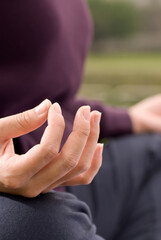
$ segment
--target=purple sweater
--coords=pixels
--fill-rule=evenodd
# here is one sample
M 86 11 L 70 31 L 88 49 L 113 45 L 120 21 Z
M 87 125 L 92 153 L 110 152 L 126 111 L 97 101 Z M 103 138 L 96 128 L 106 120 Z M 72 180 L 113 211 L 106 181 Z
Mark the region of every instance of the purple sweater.
M 76 95 L 82 81 L 84 64 L 91 41 L 92 31 L 92 21 L 85 0 L 17 0 L 0 1 L 0 95 L 0 117 L 2 117 L 13 114 L 32 108 L 46 98 L 50 99 L 53 102 L 58 101 L 62 107 L 66 123 L 66 126 L 63 143 L 72 129 L 72 124 L 76 110 L 82 105 L 89 104 L 92 109 L 96 109 L 102 112 L 101 129 L 101 133 L 100 137 L 106 137 L 129 133 L 132 131 L 131 122 L 126 110 L 111 108 L 96 101 L 89 101 L 82 99 L 78 99 Z M 45 127 L 45 124 L 41 128 L 33 132 L 18 139 L 21 153 L 26 151 L 31 147 L 39 142 Z

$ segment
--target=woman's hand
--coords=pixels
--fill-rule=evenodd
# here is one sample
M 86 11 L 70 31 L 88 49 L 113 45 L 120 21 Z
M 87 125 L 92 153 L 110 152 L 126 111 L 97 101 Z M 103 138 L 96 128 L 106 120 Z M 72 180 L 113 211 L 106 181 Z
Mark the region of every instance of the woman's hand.
M 161 133 L 161 95 L 155 95 L 155 96 L 148 98 L 131 107 L 129 110 L 129 114 L 131 118 L 132 122 L 133 128 L 134 133 L 156 132 Z
M 76 115 L 72 132 L 68 138 L 61 151 L 60 152 L 60 147 L 65 125 L 60 106 L 56 103 L 51 105 L 50 101 L 46 100 L 37 107 L 33 109 L 20 114 L 0 119 L 0 191 L 8 193 L 21 195 L 27 197 L 35 197 L 41 193 L 45 193 L 54 188 L 61 185 L 69 185 L 86 184 L 90 183 L 101 166 L 103 145 L 97 144 L 99 133 L 99 125 L 101 114 L 96 111 L 90 112 L 90 107 L 86 106 L 80 108 Z M 45 122 L 48 117 L 48 125 L 43 135 L 40 143 L 32 148 L 25 155 L 19 155 L 15 154 L 13 145 L 12 138 L 20 136 L 32 131 L 40 126 Z

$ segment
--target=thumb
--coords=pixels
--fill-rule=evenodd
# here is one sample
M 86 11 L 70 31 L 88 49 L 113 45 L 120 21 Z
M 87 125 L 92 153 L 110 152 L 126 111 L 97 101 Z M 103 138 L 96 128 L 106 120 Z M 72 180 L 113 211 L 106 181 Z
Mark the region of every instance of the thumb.
M 0 140 L 2 141 L 13 138 L 18 137 L 34 130 L 41 126 L 47 119 L 48 113 L 48 111 L 51 105 L 51 102 L 47 99 L 41 103 L 41 104 L 34 108 L 30 110 L 14 115 L 0 119 Z

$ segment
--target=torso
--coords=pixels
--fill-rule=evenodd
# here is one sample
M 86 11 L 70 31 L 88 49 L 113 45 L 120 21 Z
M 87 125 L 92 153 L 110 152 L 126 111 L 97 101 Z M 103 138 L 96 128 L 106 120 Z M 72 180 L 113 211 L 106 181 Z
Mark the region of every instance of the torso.
M 63 102 L 67 98 L 75 94 L 81 82 L 84 62 L 89 46 L 91 40 L 92 28 L 91 21 L 85 0 L 32 0 L 30 4 L 30 0 L 21 0 L 9 1 L 7 0 L 0 3 L 0 29 L 2 38 L 0 42 L 2 53 L 0 57 L 0 101 L 1 103 L 0 116 L 6 116 L 33 107 L 46 97 L 53 101 Z

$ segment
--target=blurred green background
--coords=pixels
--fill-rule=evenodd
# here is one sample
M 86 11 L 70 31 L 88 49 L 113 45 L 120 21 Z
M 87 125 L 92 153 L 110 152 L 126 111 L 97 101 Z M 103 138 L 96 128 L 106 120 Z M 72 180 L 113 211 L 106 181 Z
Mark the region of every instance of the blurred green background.
M 90 54 L 86 62 L 85 71 L 84 83 L 80 91 L 80 95 L 87 98 L 98 99 L 112 105 L 127 106 L 133 104 L 146 97 L 161 92 L 161 0 L 100 0 L 88 0 L 89 5 L 94 23 L 95 32 Z

